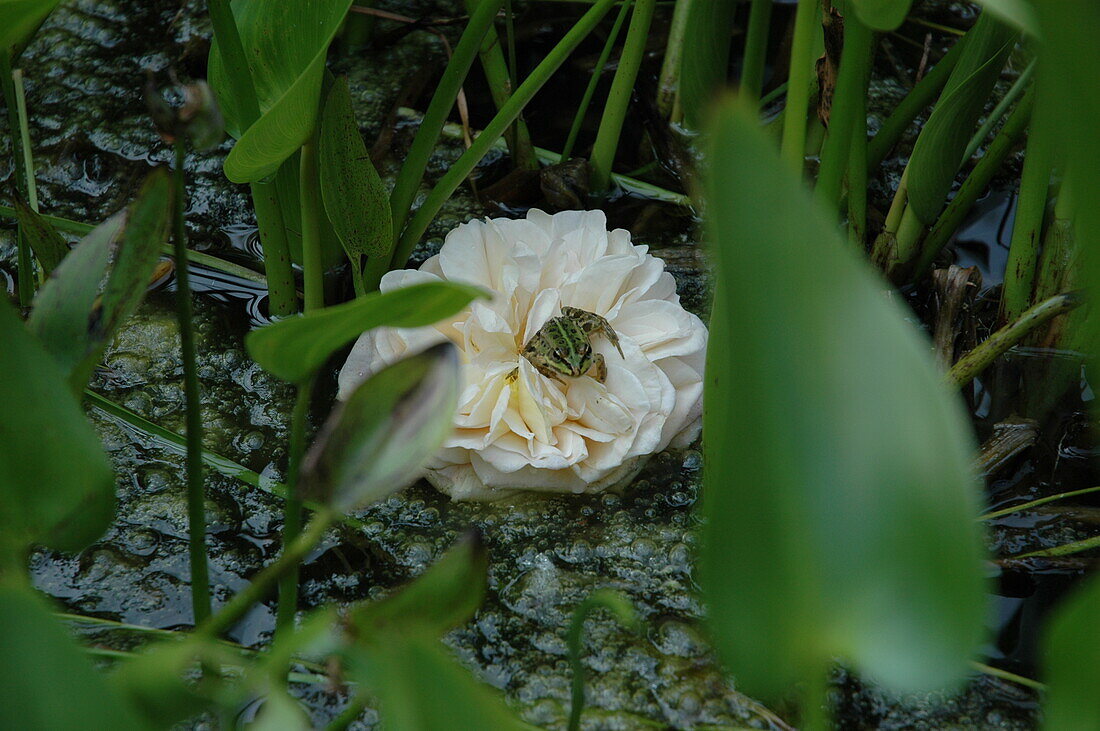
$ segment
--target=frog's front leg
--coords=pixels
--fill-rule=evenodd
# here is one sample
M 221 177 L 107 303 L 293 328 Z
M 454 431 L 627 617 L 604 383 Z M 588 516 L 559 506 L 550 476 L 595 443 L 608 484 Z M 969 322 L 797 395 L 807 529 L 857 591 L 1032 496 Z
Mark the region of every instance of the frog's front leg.
M 598 353 L 593 355 L 593 364 L 590 369 L 588 374 L 601 383 L 606 382 L 607 371 L 606 362 L 603 355 Z
M 619 353 L 621 357 L 625 359 L 617 334 L 605 318 L 594 313 L 579 308 L 563 307 L 562 314 L 576 322 L 586 334 L 601 333 L 609 340 Z

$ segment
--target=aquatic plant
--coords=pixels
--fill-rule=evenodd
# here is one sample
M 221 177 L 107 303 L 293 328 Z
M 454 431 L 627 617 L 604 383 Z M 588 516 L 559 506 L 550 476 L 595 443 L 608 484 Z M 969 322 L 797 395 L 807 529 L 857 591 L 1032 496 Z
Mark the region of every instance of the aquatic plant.
M 598 492 L 629 482 L 652 453 L 693 442 L 699 431 L 706 330 L 700 320 L 680 306 L 673 278 L 645 247 L 632 244 L 627 230 L 608 231 L 601 211 L 548 213 L 532 209 L 523 220 L 495 219 L 465 223 L 449 233 L 441 250 L 417 270 L 395 270 L 382 279 L 382 292 L 396 292 L 408 284 L 444 281 L 474 284 L 492 295 L 491 300 L 476 300 L 464 312 L 420 329 L 377 328 L 361 336 L 340 372 L 340 394 L 343 399 L 379 368 L 435 342 L 453 341 L 462 351 L 464 388 L 446 447 L 428 466 L 427 479 L 454 499 L 500 499 L 518 489 L 569 493 Z M 606 318 L 617 335 L 617 345 L 595 331 L 590 340 L 606 364 L 607 379 L 545 376 L 520 352 L 553 317 L 571 306 Z

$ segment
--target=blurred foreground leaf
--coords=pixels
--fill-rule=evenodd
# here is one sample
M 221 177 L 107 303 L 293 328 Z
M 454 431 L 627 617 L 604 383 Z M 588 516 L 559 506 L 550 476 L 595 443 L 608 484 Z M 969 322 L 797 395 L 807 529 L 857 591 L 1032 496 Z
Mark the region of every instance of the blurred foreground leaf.
M 1033 36 L 1039 36 L 1039 25 L 1036 13 L 1030 0 L 977 0 L 979 4 L 983 6 L 985 10 L 998 16 L 1004 21 Z
M 486 296 L 484 291 L 471 286 L 446 282 L 429 282 L 405 287 L 385 293 L 373 293 L 357 300 L 277 322 L 251 332 L 246 338 L 246 347 L 251 357 L 265 369 L 286 381 L 298 383 L 316 372 L 334 352 L 366 331 L 380 326 L 403 327 L 420 327 L 430 325 L 458 312 L 475 298 Z
M 96 539 L 112 521 L 115 499 L 113 474 L 95 433 L 67 388 L 66 375 L 30 333 L 6 302 L 0 302 L 0 399 L 3 409 L 0 415 L 0 553 L 20 551 L 37 542 L 58 550 L 77 551 Z
M 1048 689 L 1043 708 L 1044 728 L 1054 731 L 1089 731 L 1100 727 L 1100 695 L 1096 691 L 1097 670 L 1100 666 L 1100 634 L 1097 630 L 1097 623 L 1100 618 L 1100 581 L 1094 576 L 1069 595 L 1053 614 L 1045 634 L 1044 653 L 1044 680 Z
M 905 19 L 909 12 L 912 0 L 848 0 L 863 23 L 874 30 L 885 31 L 891 31 L 897 28 Z
M 819 673 L 837 656 L 887 687 L 903 692 L 945 686 L 963 678 L 982 638 L 985 610 L 977 485 L 970 466 L 973 440 L 960 405 L 944 387 L 931 361 L 929 344 L 905 321 L 906 313 L 886 298 L 885 287 L 838 235 L 830 216 L 814 204 L 800 182 L 782 164 L 751 111 L 727 103 L 713 126 L 707 199 L 717 276 L 704 408 L 706 461 L 705 530 L 699 569 L 718 651 L 748 691 L 773 696 Z
M 46 274 L 52 273 L 69 251 L 69 247 L 65 240 L 47 220 L 27 204 L 17 193 L 12 200 L 23 233 Z
M 247 113 L 237 97 L 222 60 L 217 41 L 212 44 L 209 59 L 209 76 L 229 132 L 237 141 L 224 163 L 226 176 L 233 182 L 255 182 L 271 176 L 287 158 L 303 145 L 316 127 L 325 60 L 330 42 L 340 27 L 352 0 L 313 0 L 309 2 L 258 0 L 235 0 L 232 9 L 249 64 L 261 112 L 260 118 L 246 128 Z
M 358 387 L 347 400 L 336 407 L 325 423 L 302 463 L 300 485 L 301 497 L 344 511 L 373 502 L 406 486 L 417 477 L 427 460 L 436 453 L 451 430 L 460 384 L 457 349 L 448 341 L 403 359 L 381 370 Z
M 734 15 L 738 4 L 737 0 L 709 0 L 691 3 L 684 35 L 682 66 L 680 76 L 680 92 L 685 121 L 692 127 L 697 129 L 702 126 L 705 114 L 727 78 Z
M 12 52 L 13 57 L 29 42 L 41 24 L 61 0 L 0 0 L 0 52 Z
M 5 672 L 0 687 L 0 728 L 16 730 L 49 729 L 133 729 L 144 728 L 133 711 L 93 668 L 89 660 L 68 636 L 42 601 L 30 589 L 0 585 L 0 658 L 4 658 Z
M 48 350 L 67 371 L 74 391 L 79 392 L 86 384 L 103 350 L 125 320 L 133 314 L 144 295 L 170 228 L 173 196 L 170 175 L 162 167 L 149 175 L 135 200 L 123 213 L 117 214 L 90 232 L 64 259 L 36 296 L 29 324 Z M 100 287 L 109 265 L 110 274 L 100 297 Z

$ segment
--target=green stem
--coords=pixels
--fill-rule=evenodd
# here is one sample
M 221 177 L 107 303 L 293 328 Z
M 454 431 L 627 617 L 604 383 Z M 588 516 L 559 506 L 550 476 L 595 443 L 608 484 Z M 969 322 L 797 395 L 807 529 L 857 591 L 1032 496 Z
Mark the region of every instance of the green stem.
M 184 218 L 186 195 L 184 169 L 186 152 L 184 139 L 180 138 L 175 143 L 175 167 L 174 172 L 175 204 L 173 240 L 177 264 L 176 277 L 177 316 L 180 333 L 186 404 L 186 472 L 191 580 L 191 594 L 194 622 L 197 625 L 207 620 L 211 613 L 209 578 L 205 539 L 206 528 L 203 474 L 203 427 L 197 369 L 191 293 L 186 258 L 187 245 Z
M 292 546 L 300 534 L 303 508 L 303 502 L 298 492 L 300 464 L 305 451 L 306 432 L 314 379 L 310 378 L 298 386 L 291 421 L 288 451 L 288 464 L 284 510 L 283 545 L 287 547 Z M 293 630 L 298 601 L 298 566 L 288 568 L 281 578 L 279 588 L 279 599 L 276 617 L 276 633 L 280 635 Z
M 983 521 L 991 520 L 1015 513 L 1028 510 L 1053 502 L 1078 496 L 1100 492 L 1100 486 L 1060 493 L 1024 503 L 987 513 L 979 517 L 978 520 Z
M 0 81 L 8 114 L 9 138 L 13 164 L 13 176 L 22 195 L 26 198 L 27 192 L 25 186 L 27 176 L 19 131 L 20 127 L 17 96 L 11 63 L 10 50 L 0 48 Z M 33 257 L 27 240 L 20 225 L 17 229 L 17 287 L 20 305 L 25 308 L 30 306 L 34 296 L 35 288 Z
M 607 589 L 598 589 L 588 596 L 575 610 L 567 634 L 567 644 L 571 669 L 571 704 L 568 722 L 568 731 L 578 731 L 585 703 L 585 674 L 582 660 L 584 624 L 591 612 L 600 608 L 608 610 L 624 625 L 631 629 L 637 629 L 639 622 L 632 605 L 616 591 Z
M 623 127 L 644 53 L 649 30 L 655 9 L 655 0 L 635 0 L 634 7 L 620 59 L 608 96 L 591 155 L 591 187 L 594 192 L 599 193 L 607 190 L 611 180 L 610 176 Z
M 322 227 L 323 205 L 320 198 L 319 173 L 316 134 L 301 149 L 300 184 L 302 255 L 304 286 L 304 311 L 308 313 L 324 307 L 324 266 L 322 250 Z
M 868 187 L 867 156 L 868 151 L 867 130 L 866 97 L 861 95 L 856 101 L 855 124 L 853 128 L 847 176 L 848 200 L 848 227 L 849 239 L 857 251 L 863 251 L 865 247 L 867 226 Z
M 994 127 L 1007 115 L 1010 109 L 1019 99 L 1028 88 L 1037 63 L 1033 60 L 1021 74 L 983 122 L 976 133 L 972 136 L 962 160 L 966 161 L 971 159 L 992 132 Z
M 770 32 L 772 8 L 772 0 L 752 0 L 746 35 L 740 86 L 743 94 L 758 100 L 762 91 L 768 41 Z
M 932 103 L 940 95 L 961 55 L 965 38 L 955 43 L 940 61 L 921 79 L 898 105 L 890 116 L 882 125 L 868 146 L 868 166 L 870 173 L 877 169 L 918 115 Z
M 29 132 L 29 123 L 25 95 L 22 80 L 22 69 L 14 69 L 13 74 L 13 80 L 23 161 L 24 178 L 28 204 L 37 214 L 39 205 L 38 198 L 32 145 Z
M 506 128 L 579 44 L 608 12 L 616 0 L 598 0 L 563 37 L 516 90 L 503 109 L 498 112 L 470 147 L 437 183 L 405 228 L 391 263 L 394 268 L 403 266 L 417 243 L 442 206 L 500 137 Z
M 632 5 L 632 0 L 623 3 L 610 31 L 600 55 L 594 67 L 593 72 L 576 112 L 560 157 L 560 162 L 567 162 L 571 157 L 588 109 L 619 34 Z M 690 0 L 681 0 L 683 4 Z
M 789 81 L 781 147 L 782 156 L 801 177 L 803 172 L 806 138 L 806 130 L 813 71 L 813 61 L 814 33 L 820 28 L 820 0 L 802 0 L 797 7 L 790 63 Z
M 975 661 L 971 663 L 975 669 L 984 674 L 1018 684 L 1038 692 L 1044 692 L 1048 688 L 1045 684 L 1023 676 Z
M 398 175 L 390 197 L 395 243 L 400 240 L 418 189 L 441 130 L 478 52 L 479 48 L 504 0 L 482 0 L 473 13 L 438 84 Z M 403 265 L 405 259 L 393 257 L 394 266 Z
M 494 27 L 490 26 L 481 45 L 479 55 L 494 103 L 498 110 L 504 105 L 514 88 L 512 77 L 500 44 L 500 39 Z M 534 152 L 528 127 L 522 119 L 517 119 L 505 134 L 505 140 L 512 158 L 517 168 L 537 171 L 539 164 Z M 482 0 L 465 0 L 466 11 L 472 14 Z
M 985 154 L 975 166 L 941 216 L 932 227 L 920 248 L 915 275 L 919 276 L 930 267 L 935 257 L 948 243 L 951 237 L 966 218 L 970 210 L 987 188 L 1010 154 L 1026 134 L 1032 111 L 1034 94 L 1029 92 L 1019 103 L 998 134 L 990 144 Z M 902 261 L 906 263 L 910 260 L 903 257 Z
M 354 695 L 349 699 L 348 703 L 338 716 L 326 726 L 326 731 L 343 731 L 348 728 L 360 717 L 367 706 L 368 702 L 366 695 L 360 693 Z
M 835 207 L 840 202 L 842 183 L 847 165 L 851 156 L 850 145 L 854 143 L 866 145 L 866 114 L 860 121 L 859 114 L 866 96 L 871 67 L 873 33 L 852 14 L 844 24 L 844 45 L 830 118 L 828 134 L 822 153 L 816 191 L 816 197 L 830 207 Z M 863 140 L 855 140 L 857 126 L 862 132 Z
M 1075 541 L 1050 548 L 1033 551 L 1008 557 L 1010 559 L 1016 560 L 1027 558 L 1036 558 L 1066 556 L 1091 550 L 1100 546 L 1100 536 L 1094 536 L 1086 539 Z
M 662 119 L 671 120 L 678 92 L 682 65 L 684 41 L 688 20 L 692 7 L 697 0 L 676 0 L 669 28 L 664 57 L 658 81 L 656 105 Z M 596 66 L 597 75 L 607 61 L 605 60 Z M 611 37 L 618 34 L 614 30 L 605 49 L 614 43 Z M 623 2 L 623 12 L 628 4 Z
M 958 388 L 970 382 L 996 359 L 1022 340 L 1039 327 L 1056 317 L 1072 310 L 1082 304 L 1083 298 L 1079 293 L 1071 292 L 1052 297 L 1025 311 L 1020 318 L 998 330 L 956 362 L 945 376 L 945 380 L 950 387 Z
M 197 628 L 194 634 L 199 637 L 211 639 L 217 637 L 230 628 L 270 591 L 279 579 L 288 572 L 295 569 L 306 556 L 323 537 L 325 532 L 336 518 L 336 513 L 327 507 L 314 514 L 310 522 L 291 544 L 287 545 L 277 560 L 260 571 L 247 587 L 237 594 L 218 612 Z
M 807 683 L 803 697 L 802 708 L 803 715 L 802 726 L 807 731 L 828 731 L 832 726 L 831 718 L 832 714 L 828 696 L 829 684 L 828 672 L 826 668 L 821 668 L 819 672 L 813 674 Z
M 1001 318 L 1005 323 L 1017 320 L 1031 302 L 1040 245 L 1043 234 L 1054 156 L 1052 131 L 1047 121 L 1044 107 L 1038 104 L 1028 137 L 1006 270 L 1001 303 Z
M 293 273 L 282 213 L 278 203 L 277 192 L 273 183 L 254 183 L 250 186 L 264 257 L 264 261 L 269 294 L 269 311 L 272 316 L 282 317 L 294 314 L 298 308 Z M 242 108 L 241 129 L 245 130 L 260 118 L 260 108 L 251 72 L 229 0 L 209 0 L 208 8 L 221 59 L 234 96 Z
M 282 212 L 279 206 L 277 189 L 274 183 L 254 183 L 250 185 L 262 250 L 269 295 L 269 311 L 272 316 L 281 317 L 292 315 L 298 311 L 297 295 L 292 265 Z

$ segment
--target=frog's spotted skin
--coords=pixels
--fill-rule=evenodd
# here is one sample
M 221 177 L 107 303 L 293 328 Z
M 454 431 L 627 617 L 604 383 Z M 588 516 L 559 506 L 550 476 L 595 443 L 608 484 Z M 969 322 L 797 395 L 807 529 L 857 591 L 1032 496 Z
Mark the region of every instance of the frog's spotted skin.
M 549 320 L 524 347 L 521 353 L 541 374 L 563 383 L 561 376 L 577 377 L 591 373 L 594 378 L 602 383 L 606 378 L 606 365 L 603 355 L 594 352 L 589 337 L 593 334 L 602 334 L 615 346 L 622 358 L 623 356 L 617 335 L 605 318 L 587 311 L 570 307 L 562 307 L 562 316 Z

